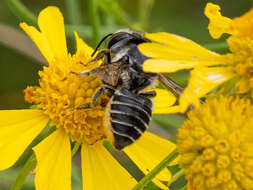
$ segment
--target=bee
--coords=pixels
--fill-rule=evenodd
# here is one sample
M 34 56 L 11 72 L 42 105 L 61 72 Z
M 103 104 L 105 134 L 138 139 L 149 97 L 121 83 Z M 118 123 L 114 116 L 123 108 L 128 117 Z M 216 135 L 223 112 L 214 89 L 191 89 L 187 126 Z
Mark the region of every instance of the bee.
M 115 148 L 120 150 L 136 141 L 147 129 L 151 120 L 153 104 L 151 98 L 156 97 L 156 91 L 143 92 L 144 89 L 152 87 L 157 79 L 178 97 L 182 93 L 183 88 L 170 79 L 163 75 L 158 73 L 147 73 L 142 70 L 143 62 L 149 58 L 145 56 L 138 50 L 137 46 L 142 43 L 151 42 L 141 33 L 127 29 L 123 29 L 114 33 L 109 34 L 102 39 L 92 54 L 93 57 L 102 43 L 106 38 L 110 37 L 108 42 L 106 48 L 97 53 L 97 55 L 89 61 L 90 63 L 96 61 L 103 60 L 101 65 L 87 72 L 85 71 L 78 74 L 82 76 L 87 76 L 91 74 L 95 74 L 102 79 L 103 83 L 102 87 L 96 91 L 91 102 L 79 108 L 82 109 L 89 108 L 98 104 L 99 97 L 103 94 L 105 94 L 111 98 L 107 105 L 106 114 L 107 119 L 106 126 L 112 133 Z

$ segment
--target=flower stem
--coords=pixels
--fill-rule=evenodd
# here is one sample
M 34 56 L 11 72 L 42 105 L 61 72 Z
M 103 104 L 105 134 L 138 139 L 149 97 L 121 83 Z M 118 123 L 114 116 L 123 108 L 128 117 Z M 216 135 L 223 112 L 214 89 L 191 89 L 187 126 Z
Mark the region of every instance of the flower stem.
M 148 185 L 149 181 L 150 183 L 151 181 L 158 173 L 162 171 L 162 169 L 163 169 L 168 166 L 169 163 L 175 159 L 178 155 L 178 153 L 176 149 L 172 152 L 162 161 L 152 170 L 151 171 L 149 174 L 142 178 L 139 182 L 133 189 L 134 190 L 139 190 L 143 189 L 146 185 Z
M 126 25 L 128 28 L 135 29 L 134 26 L 134 25 L 130 20 L 130 19 L 128 15 L 120 6 L 118 1 L 112 0 L 104 0 L 99 2 L 99 5 L 102 10 L 108 14 L 113 16 L 117 23 L 124 25 Z
M 218 43 L 213 43 L 204 45 L 204 47 L 210 50 L 217 52 L 227 52 L 229 51 L 229 47 L 227 43 L 228 42 L 220 42 Z
M 66 26 L 65 24 L 66 34 L 69 37 L 74 37 L 74 32 L 77 32 L 79 36 L 83 38 L 84 40 L 91 39 L 93 36 L 92 27 L 88 25 L 71 25 L 67 24 Z M 101 27 L 101 34 L 104 35 L 105 35 L 112 32 L 113 30 L 114 32 L 117 28 L 113 26 L 105 26 Z
M 10 8 L 13 14 L 15 15 L 22 20 L 28 23 L 29 24 L 36 26 L 37 24 L 37 19 L 35 15 L 31 12 L 18 0 L 6 0 L 8 5 Z
M 80 0 L 65 0 L 65 5 L 67 12 L 69 21 L 71 24 L 78 25 L 82 23 L 82 19 L 81 21 L 82 15 L 80 11 Z
M 89 19 L 90 19 L 92 27 L 93 40 L 96 45 L 98 43 L 100 39 L 99 26 L 99 20 L 98 9 L 98 5 L 97 0 L 88 0 Z
M 25 181 L 25 180 L 29 173 L 36 163 L 36 160 L 35 155 L 29 147 L 28 148 L 31 153 L 25 164 L 18 175 L 11 189 L 12 190 L 20 190 L 22 187 Z M 50 127 L 49 124 L 49 122 L 43 131 L 42 131 L 34 141 L 32 144 L 34 146 L 35 146 L 41 142 L 44 139 L 55 131 L 55 127 Z
M 153 2 L 155 1 L 151 0 L 139 0 L 139 20 L 140 26 L 143 31 L 146 31 L 147 29 L 149 19 L 151 10 L 153 6 Z
M 72 150 L 72 154 L 71 152 L 73 158 L 74 154 L 75 155 L 83 141 L 81 140 L 76 142 L 75 143 L 75 144 Z
M 16 180 L 13 185 L 11 189 L 12 190 L 20 190 L 22 187 L 29 173 L 36 163 L 36 161 L 34 153 L 32 153 L 29 158 L 26 162 L 24 166 L 21 170 L 16 179 Z
M 169 186 L 176 181 L 182 176 L 185 174 L 184 170 L 182 169 L 180 169 L 177 173 L 173 175 L 171 179 L 169 180 L 167 185 Z

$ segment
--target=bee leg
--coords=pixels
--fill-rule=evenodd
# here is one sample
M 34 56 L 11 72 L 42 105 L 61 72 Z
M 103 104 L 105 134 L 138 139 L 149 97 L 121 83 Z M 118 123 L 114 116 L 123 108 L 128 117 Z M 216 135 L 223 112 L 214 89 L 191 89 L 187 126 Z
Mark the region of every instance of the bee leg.
M 108 95 L 110 97 L 113 95 L 115 90 L 113 90 L 115 89 L 111 87 L 106 85 L 103 85 L 102 87 L 97 90 L 92 99 L 92 102 L 87 103 L 84 105 L 77 108 L 78 109 L 88 109 L 94 107 L 98 105 L 98 101 L 101 95 L 104 94 Z
M 158 80 L 167 88 L 168 88 L 178 99 L 183 92 L 184 90 L 184 88 L 179 85 L 168 77 L 166 77 L 166 76 L 162 74 L 158 74 Z M 193 110 L 194 108 L 193 104 L 189 105 L 188 109 L 186 112 L 190 111 L 189 110 Z M 200 99 L 199 98 L 199 103 L 202 104 L 204 103 L 204 101 Z
M 138 95 L 143 96 L 147 98 L 152 98 L 156 96 L 156 94 L 157 96 L 156 91 L 148 91 L 150 92 L 141 93 Z
M 102 50 L 97 54 L 95 58 L 91 59 L 88 63 L 90 63 L 98 61 L 102 59 L 103 57 L 104 59 L 104 64 L 106 64 L 110 63 L 111 59 L 110 55 L 110 51 L 109 49 L 106 49 Z
M 104 58 L 103 64 L 110 64 L 111 62 L 110 50 L 109 49 L 105 49 L 105 50 L 100 51 L 95 58 L 91 59 L 88 63 L 91 63 L 99 60 L 103 58 Z M 100 69 L 100 67 L 97 67 L 89 71 L 85 70 L 79 73 L 74 72 L 70 72 L 72 73 L 80 76 L 88 76 L 94 74 L 96 74 Z
M 114 93 L 115 89 L 107 85 L 103 85 L 100 89 L 97 90 L 92 99 L 92 103 L 94 106 L 98 105 L 98 101 L 100 96 L 104 94 L 108 95 L 110 98 Z
M 70 73 L 75 74 L 81 76 L 88 76 L 94 74 L 96 74 L 99 70 L 101 68 L 97 67 L 89 71 L 87 70 L 85 70 L 79 73 L 71 71 L 73 72 Z
M 88 103 L 84 104 L 84 105 L 77 108 L 79 110 L 84 109 L 88 109 L 92 107 L 91 103 Z

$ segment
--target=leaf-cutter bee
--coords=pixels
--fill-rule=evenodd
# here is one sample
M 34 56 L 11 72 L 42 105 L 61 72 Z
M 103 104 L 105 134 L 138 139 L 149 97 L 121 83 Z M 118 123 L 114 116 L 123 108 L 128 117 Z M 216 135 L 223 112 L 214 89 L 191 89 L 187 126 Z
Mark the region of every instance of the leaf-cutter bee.
M 168 78 L 161 74 L 147 73 L 142 70 L 143 62 L 149 58 L 140 53 L 137 47 L 140 43 L 150 42 L 150 40 L 145 38 L 143 34 L 127 29 L 123 29 L 111 34 L 109 34 L 102 39 L 93 53 L 93 57 L 101 44 L 106 38 L 110 37 L 105 50 L 102 50 L 92 59 L 88 62 L 95 62 L 93 61 L 103 60 L 102 65 L 88 72 L 79 73 L 79 75 L 84 76 L 92 74 L 97 74 L 102 80 L 104 84 L 94 95 L 91 103 L 87 104 L 80 108 L 88 108 L 98 104 L 98 99 L 102 94 L 106 94 L 111 98 L 107 106 L 106 114 L 107 120 L 106 125 L 112 132 L 114 141 L 113 143 L 116 148 L 120 150 L 137 140 L 148 127 L 151 118 L 153 103 L 150 98 L 157 96 L 156 95 L 155 91 L 143 92 L 144 89 L 152 86 L 157 79 L 163 83 L 168 88 L 177 96 L 179 96 L 183 90 L 183 88 Z

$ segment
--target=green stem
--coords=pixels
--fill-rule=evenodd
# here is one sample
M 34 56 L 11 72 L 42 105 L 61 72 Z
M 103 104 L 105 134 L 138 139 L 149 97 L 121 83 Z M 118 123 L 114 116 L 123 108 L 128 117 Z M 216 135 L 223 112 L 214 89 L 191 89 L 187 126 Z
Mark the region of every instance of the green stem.
M 149 181 L 150 183 L 152 179 L 160 172 L 166 167 L 167 167 L 169 163 L 175 159 L 178 155 L 178 153 L 176 149 L 172 152 L 162 161 L 152 170 L 151 171 L 149 174 L 142 178 L 139 182 L 133 189 L 134 190 L 139 190 L 143 189 L 146 185 L 148 185 Z
M 79 36 L 85 39 L 91 39 L 92 37 L 92 28 L 90 26 L 86 25 L 70 25 L 69 24 L 65 25 L 66 36 L 67 35 L 69 37 L 74 37 L 74 32 L 77 32 Z
M 102 0 L 104 1 L 100 1 L 99 4 L 100 7 L 105 13 L 106 11 L 108 15 L 112 15 L 118 24 L 126 25 L 128 28 L 135 29 L 128 15 L 120 6 L 118 2 L 119 1 L 111 0 Z
M 82 15 L 80 11 L 80 0 L 65 0 L 65 5 L 67 12 L 68 18 L 70 23 L 76 25 L 82 24 Z
M 34 153 L 32 153 L 29 158 L 26 162 L 24 166 L 21 170 L 16 179 L 16 180 L 13 185 L 11 189 L 12 190 L 20 190 L 22 187 L 29 173 L 34 166 L 35 166 L 36 162 L 35 156 Z
M 169 180 L 167 185 L 169 186 L 176 181 L 182 176 L 186 174 L 185 173 L 183 169 L 180 169 L 177 173 L 173 175 L 171 179 Z
M 203 45 L 204 47 L 210 50 L 217 52 L 227 52 L 229 51 L 229 47 L 227 43 L 228 42 L 220 42 L 218 43 L 214 43 Z
M 100 39 L 99 26 L 99 20 L 98 9 L 98 5 L 97 0 L 88 0 L 88 4 L 89 16 L 91 22 L 92 28 L 93 40 L 96 45 L 98 43 Z
M 32 151 L 31 148 L 31 144 L 29 148 L 28 146 L 29 151 L 31 151 L 30 156 L 21 170 L 16 179 L 11 189 L 12 190 L 20 190 L 22 187 L 29 173 L 36 163 L 36 160 L 35 155 Z M 55 127 L 49 127 L 49 123 L 48 123 L 46 128 L 41 132 L 32 144 L 32 146 L 36 146 L 39 143 L 44 139 L 55 131 Z
M 148 26 L 148 23 L 150 15 L 151 10 L 153 6 L 153 0 L 139 0 L 139 20 L 140 26 L 143 31 L 146 31 Z
M 37 19 L 35 15 L 31 12 L 18 0 L 6 0 L 7 3 L 10 8 L 10 9 L 14 15 L 15 15 L 22 20 L 28 23 L 29 24 L 36 26 L 37 24 Z
M 83 141 L 84 140 L 80 140 L 80 141 L 75 142 L 75 144 L 72 150 L 72 157 L 75 155 Z
M 179 190 L 187 190 L 187 185 L 186 185 L 184 186 Z
M 35 15 L 30 11 L 18 0 L 6 0 L 6 1 L 12 12 L 16 17 L 29 24 L 36 26 L 37 24 L 37 19 Z M 89 26 L 75 25 L 66 25 L 66 32 L 67 36 L 73 36 L 73 32 L 76 31 L 83 37 L 87 39 L 92 37 L 92 35 L 94 36 L 98 36 L 97 39 L 99 39 L 98 32 L 92 32 L 92 30 L 98 31 L 98 27 L 94 26 L 92 28 Z M 106 28 L 107 33 L 111 32 L 111 29 L 109 32 Z M 67 0 L 65 1 L 69 1 L 71 0 Z M 91 0 L 89 1 L 93 1 L 95 0 Z M 92 14 L 91 17 L 92 18 L 93 18 Z
M 83 38 L 84 40 L 91 39 L 93 34 L 92 33 L 92 27 L 88 25 L 67 25 L 69 24 L 65 25 L 66 33 L 67 36 L 70 37 L 74 37 L 74 32 L 77 32 L 79 36 Z M 104 35 L 105 35 L 114 31 L 117 30 L 116 26 L 105 26 L 101 27 L 101 34 Z

